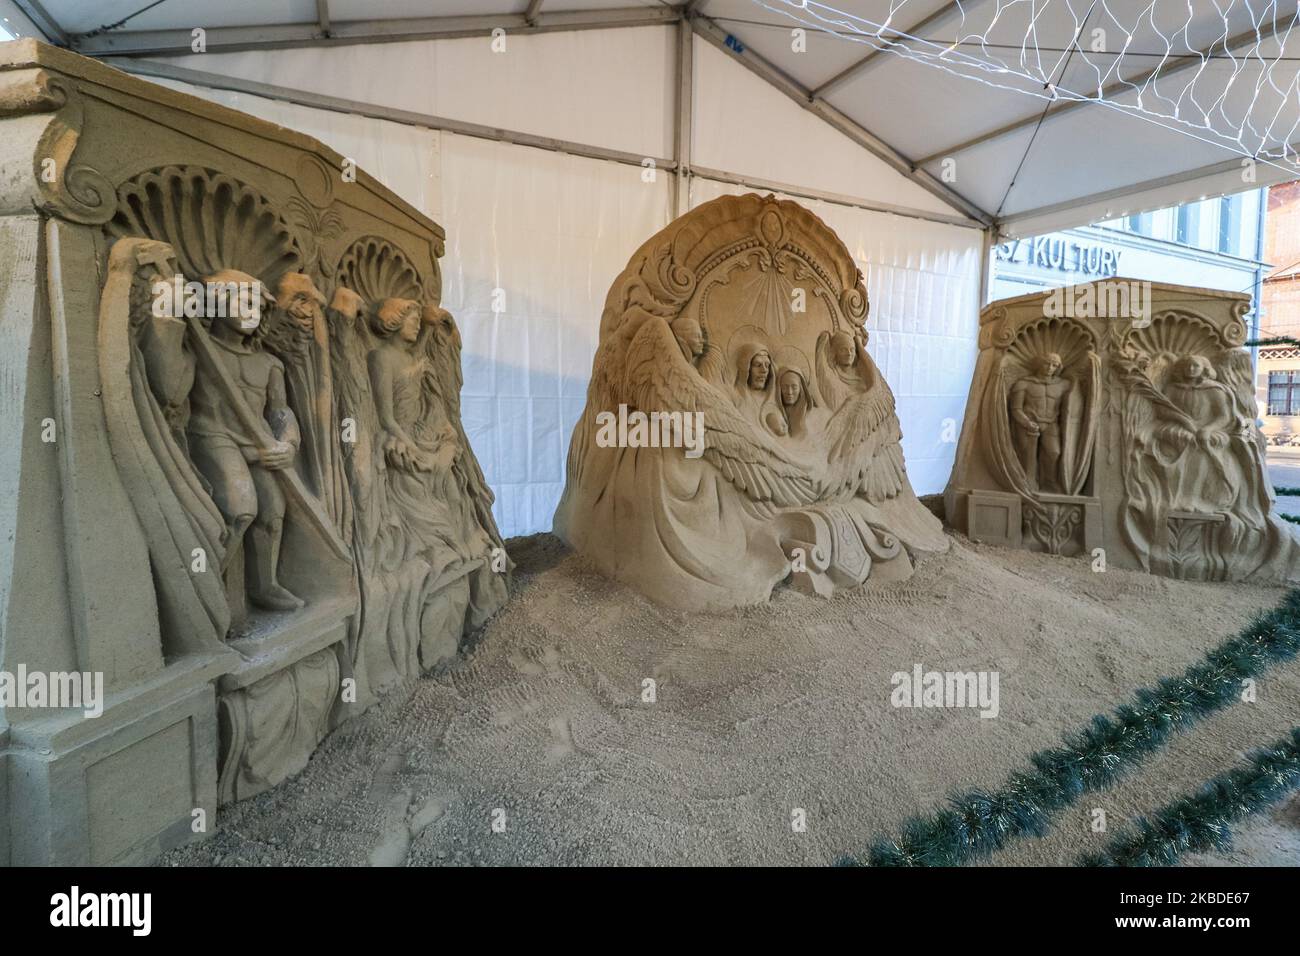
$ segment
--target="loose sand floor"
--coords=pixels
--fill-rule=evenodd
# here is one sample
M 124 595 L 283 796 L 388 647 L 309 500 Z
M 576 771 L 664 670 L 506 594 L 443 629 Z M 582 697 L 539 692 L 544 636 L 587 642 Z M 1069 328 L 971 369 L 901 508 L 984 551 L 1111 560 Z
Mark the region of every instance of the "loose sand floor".
M 1093 572 L 1088 561 L 979 546 L 958 537 L 950 553 L 924 561 L 911 579 L 824 600 L 781 588 L 769 604 L 722 615 L 690 615 L 665 609 L 598 575 L 550 535 L 508 542 L 518 566 L 516 596 L 454 665 L 397 690 L 331 735 L 297 778 L 221 812 L 214 837 L 163 857 L 174 865 L 827 864 L 895 831 L 907 815 L 937 807 L 952 788 L 996 787 L 1027 758 L 1164 675 L 1175 675 L 1284 596 L 1280 588 L 1179 582 L 1128 571 Z M 1117 786 L 1086 798 L 1062 815 L 1047 838 L 1019 840 L 989 864 L 1070 864 L 1138 815 L 1176 799 L 1300 723 L 1300 661 L 1273 669 L 1258 685 L 1255 703 L 1238 703 L 1179 737 Z M 891 706 L 892 674 L 924 670 L 998 672 L 999 715 L 984 719 L 975 708 L 903 708 Z M 1233 851 L 1186 862 L 1300 865 L 1300 803 L 1294 800 L 1240 827 Z M 1092 832 L 1093 808 L 1105 809 L 1109 833 Z M 654 680 L 655 701 L 643 700 L 647 680 Z

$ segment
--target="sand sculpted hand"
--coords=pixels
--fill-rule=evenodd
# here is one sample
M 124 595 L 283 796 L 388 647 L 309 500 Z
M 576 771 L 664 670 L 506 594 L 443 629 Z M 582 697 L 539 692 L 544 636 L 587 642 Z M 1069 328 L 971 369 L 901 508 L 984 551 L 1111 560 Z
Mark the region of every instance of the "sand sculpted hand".
M 296 450 L 291 443 L 283 441 L 277 441 L 268 447 L 259 450 L 259 460 L 263 467 L 273 471 L 286 469 L 292 464 Z
M 1197 437 L 1202 445 L 1206 448 L 1212 450 L 1223 448 L 1227 443 L 1227 436 L 1220 432 L 1212 428 L 1203 428 L 1199 432 Z
M 390 466 L 401 470 L 427 472 L 433 470 L 435 465 L 433 459 L 402 437 L 389 434 L 384 439 L 384 448 L 385 458 Z

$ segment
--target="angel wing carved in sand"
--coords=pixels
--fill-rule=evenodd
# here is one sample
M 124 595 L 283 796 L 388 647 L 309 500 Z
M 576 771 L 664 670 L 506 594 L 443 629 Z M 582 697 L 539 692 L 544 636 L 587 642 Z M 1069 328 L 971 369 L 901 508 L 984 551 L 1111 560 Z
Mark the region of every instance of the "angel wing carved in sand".
M 623 377 L 605 398 L 606 409 L 624 403 L 649 414 L 655 412 L 701 413 L 704 430 L 704 457 L 730 482 L 752 500 L 770 502 L 778 506 L 797 506 L 810 503 L 818 498 L 810 470 L 739 413 L 728 396 L 704 379 L 683 355 L 666 320 L 651 315 L 641 323 L 628 346 Z

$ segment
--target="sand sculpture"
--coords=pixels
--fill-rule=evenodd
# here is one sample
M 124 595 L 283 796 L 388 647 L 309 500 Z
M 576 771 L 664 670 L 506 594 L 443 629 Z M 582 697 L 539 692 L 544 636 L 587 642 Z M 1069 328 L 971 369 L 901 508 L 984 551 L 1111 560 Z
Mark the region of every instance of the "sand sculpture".
M 1297 540 L 1289 524 L 1275 514 L 1257 416 L 1251 357 L 1244 348 L 1248 295 L 1125 280 L 1102 281 L 992 303 L 981 312 L 980 351 L 945 505 L 950 524 L 976 540 L 1090 559 L 1183 579 L 1287 581 L 1297 578 Z
M 795 203 L 752 195 L 716 198 L 678 219 L 640 247 L 607 294 L 586 408 L 572 435 L 564 494 L 554 519 L 555 532 L 605 573 L 630 584 L 660 603 L 686 609 L 719 609 L 765 601 L 781 581 L 824 596 L 872 580 L 891 580 L 910 575 L 915 555 L 949 545 L 940 524 L 917 499 L 907 479 L 893 395 L 867 351 L 867 298 L 861 275 L 844 245 L 820 219 Z
M 0 45 L 0 103 L 5 179 L 0 185 L 1 364 L 13 405 L 6 420 L 1 672 L 102 674 L 107 699 L 102 714 L 7 707 L 0 715 L 0 863 L 102 863 L 147 860 L 160 849 L 212 830 L 217 804 L 253 795 L 300 769 L 326 733 L 384 689 L 454 656 L 463 636 L 504 604 L 510 569 L 491 512 L 492 497 L 460 422 L 460 334 L 440 302 L 441 228 L 312 139 L 30 41 Z

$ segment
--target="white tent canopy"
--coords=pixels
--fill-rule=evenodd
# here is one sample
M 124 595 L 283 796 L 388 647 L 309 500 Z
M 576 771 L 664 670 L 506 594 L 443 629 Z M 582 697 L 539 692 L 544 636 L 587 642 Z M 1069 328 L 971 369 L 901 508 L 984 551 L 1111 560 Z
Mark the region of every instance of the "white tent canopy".
M 497 497 L 494 512 L 507 536 L 548 529 L 563 483 L 568 438 L 583 406 L 605 292 L 635 248 L 677 215 L 718 195 L 756 190 L 797 198 L 841 235 L 864 275 L 870 301 L 871 351 L 897 398 L 910 477 L 919 493 L 938 492 L 947 481 L 972 369 L 994 237 L 1033 234 L 1295 177 L 1262 162 L 1253 183 L 1242 178 L 1241 157 L 1276 143 L 1233 149 L 1096 102 L 1077 106 L 1006 89 L 873 48 L 852 31 L 806 32 L 807 51 L 796 52 L 791 32 L 804 8 L 777 0 L 698 0 L 686 5 L 621 0 L 166 0 L 117 25 L 149 0 L 0 0 L 0 15 L 10 32 L 46 37 L 161 82 L 316 136 L 447 228 L 443 303 L 457 316 L 465 340 L 463 412 L 468 432 Z M 915 36 L 981 35 L 997 10 L 995 34 L 1024 35 L 1023 9 L 1039 11 L 1038 51 L 1068 46 L 1075 20 L 1048 14 L 1093 0 L 963 0 L 964 23 L 946 0 L 892 0 L 896 26 Z M 1258 92 L 1245 64 L 1221 105 L 1223 131 L 1242 126 L 1233 109 L 1257 117 L 1259 128 L 1286 130 L 1295 123 L 1295 93 L 1279 76 L 1280 61 L 1269 76 L 1290 98 Z M 1194 0 L 1210 12 L 1186 37 L 1209 48 L 1226 28 L 1211 3 Z M 888 17 L 889 0 L 838 0 L 859 17 Z M 1138 2 L 1097 0 L 1098 8 L 1137 17 Z M 1188 0 L 1154 0 L 1172 23 Z M 1285 36 L 1296 10 L 1269 3 Z M 1184 75 L 1225 69 L 1216 55 Z M 199 27 L 206 52 L 192 52 Z
M 1027 235 L 1295 177 L 1287 163 L 1262 163 L 1244 178 L 1241 159 L 1286 149 L 1300 113 L 1294 82 L 1300 60 L 1285 60 L 1297 9 L 1292 0 L 1240 0 L 1233 2 L 1166 0 L 839 0 L 838 6 L 793 0 L 512 0 L 252 0 L 214 4 L 201 0 L 166 0 L 105 31 L 146 4 L 141 0 L 1 0 L 28 16 L 28 26 L 90 55 L 158 58 L 190 51 L 195 27 L 203 27 L 209 53 L 478 36 L 499 28 L 511 34 L 688 23 L 696 35 L 722 48 L 821 119 L 944 201 L 944 211 L 985 224 L 995 222 L 1009 235 Z M 1061 90 L 1094 100 L 1057 97 L 1013 69 L 993 76 L 960 57 L 941 66 L 928 57 L 960 37 L 968 40 L 958 51 L 996 51 L 1003 62 L 1015 61 L 1023 49 Z M 1141 95 L 1156 114 L 1182 112 L 1183 124 L 1131 111 Z M 809 23 L 805 52 L 792 51 L 790 29 Z M 580 146 L 614 149 L 597 130 Z M 1142 92 L 1137 86 L 1157 67 L 1160 77 Z M 890 27 L 874 39 L 863 30 L 871 24 Z M 1099 49 L 1093 32 L 1100 28 L 1107 39 Z M 1108 105 L 1095 103 L 1100 88 Z

